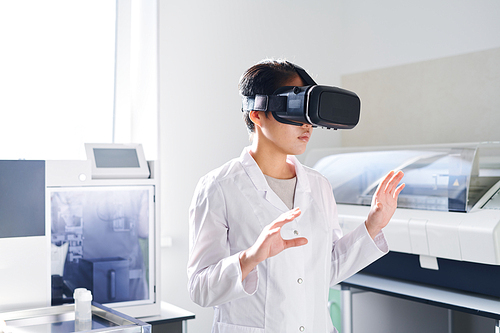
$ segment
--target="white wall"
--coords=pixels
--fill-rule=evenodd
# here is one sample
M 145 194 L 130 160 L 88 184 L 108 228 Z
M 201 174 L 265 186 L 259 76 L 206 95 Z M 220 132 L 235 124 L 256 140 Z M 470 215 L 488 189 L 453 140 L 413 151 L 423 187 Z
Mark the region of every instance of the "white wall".
M 354 0 L 350 1 L 341 1 L 341 22 L 342 50 L 341 69 L 342 74 L 352 73 L 439 58 L 493 48 L 500 46 L 500 37 L 498 33 L 500 26 L 500 2 L 496 0 L 438 0 L 407 1 L 387 0 L 374 1 L 366 0 Z
M 342 132 L 342 145 L 346 147 L 353 146 L 376 146 L 474 142 L 483 141 L 500 141 L 500 132 L 497 127 L 500 122 L 500 93 L 500 48 L 480 51 L 356 73 L 342 76 L 342 85 L 348 89 L 356 92 L 362 101 L 361 119 L 355 130 Z
M 500 3 L 496 1 L 421 1 L 417 3 L 395 1 L 336 1 L 223 0 L 213 1 L 193 0 L 189 1 L 160 1 L 160 146 L 162 169 L 162 235 L 172 237 L 172 246 L 162 249 L 162 299 L 194 312 L 197 319 L 190 322 L 188 327 L 191 332 L 210 332 L 213 310 L 201 308 L 190 301 L 186 289 L 187 279 L 185 270 L 188 254 L 188 208 L 197 180 L 205 173 L 240 154 L 242 147 L 249 143 L 241 116 L 237 85 L 240 74 L 255 62 L 267 57 L 284 57 L 304 67 L 319 83 L 340 85 L 340 75 L 463 53 L 500 46 L 500 19 Z M 339 133 L 317 130 L 308 148 L 340 145 Z M 377 301 L 368 301 L 366 312 L 377 305 Z M 387 313 L 387 317 L 378 322 L 391 322 L 391 313 Z M 392 331 L 382 325 L 379 332 Z M 433 332 L 431 323 L 427 332 Z M 412 315 L 410 309 L 403 314 Z M 406 332 L 413 332 L 410 326 Z

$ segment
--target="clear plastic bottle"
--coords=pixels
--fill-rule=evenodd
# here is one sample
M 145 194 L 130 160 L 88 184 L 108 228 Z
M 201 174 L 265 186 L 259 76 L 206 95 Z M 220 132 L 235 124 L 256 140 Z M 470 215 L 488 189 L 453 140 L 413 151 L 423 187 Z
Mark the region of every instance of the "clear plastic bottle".
M 75 310 L 75 331 L 86 331 L 92 329 L 92 317 L 91 306 L 92 296 L 91 291 L 84 288 L 78 288 L 74 290 Z

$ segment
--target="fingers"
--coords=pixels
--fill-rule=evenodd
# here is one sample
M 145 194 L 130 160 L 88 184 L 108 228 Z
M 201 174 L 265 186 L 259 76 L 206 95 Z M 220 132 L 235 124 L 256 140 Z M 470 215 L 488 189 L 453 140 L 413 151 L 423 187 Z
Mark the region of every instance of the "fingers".
M 389 184 L 394 186 L 395 187 L 402 179 L 404 175 L 404 174 L 400 169 L 398 172 L 394 174 Z
M 292 221 L 296 218 L 301 215 L 300 207 L 299 209 L 298 207 L 294 209 L 282 214 L 274 221 L 273 220 L 272 227 L 275 228 L 279 228 L 288 223 Z
M 288 240 L 284 240 L 285 249 L 287 248 L 301 246 L 305 245 L 309 242 L 308 241 L 307 239 L 303 237 L 299 237 L 299 238 L 290 239 Z
M 400 192 L 404 189 L 405 185 L 404 183 L 400 185 L 396 190 L 394 196 L 396 198 L 398 197 Z
M 270 230 L 269 230 L 271 234 L 276 234 L 281 232 L 281 228 L 287 223 L 291 222 L 301 214 L 301 210 L 298 207 L 294 209 L 280 215 L 270 226 Z M 298 238 L 286 239 L 288 240 L 283 239 L 284 248 L 295 247 L 304 245 L 308 243 L 307 239 L 303 237 L 296 237 Z
M 402 185 L 403 187 L 399 186 L 396 190 L 396 188 L 401 181 L 404 175 L 405 174 L 401 171 L 396 172 L 392 171 L 390 171 L 383 180 L 380 184 L 378 189 L 377 190 L 377 194 L 384 193 L 390 193 L 390 194 L 394 193 L 395 198 L 404 187 L 403 183 Z
M 393 174 L 389 182 L 385 191 L 391 194 L 394 192 L 397 186 L 403 177 L 404 175 L 402 171 L 398 171 L 397 173 Z
M 402 184 L 398 187 L 397 188 L 398 185 L 401 181 L 404 175 L 403 171 L 399 171 L 395 174 L 394 174 L 388 185 L 387 189 L 390 194 L 394 193 L 394 198 L 398 197 L 400 191 L 404 188 L 404 184 Z
M 389 182 L 393 176 L 394 175 L 394 171 L 390 171 L 385 177 L 379 185 L 377 189 L 375 194 L 377 195 L 381 193 L 379 192 L 383 192 L 385 193 Z

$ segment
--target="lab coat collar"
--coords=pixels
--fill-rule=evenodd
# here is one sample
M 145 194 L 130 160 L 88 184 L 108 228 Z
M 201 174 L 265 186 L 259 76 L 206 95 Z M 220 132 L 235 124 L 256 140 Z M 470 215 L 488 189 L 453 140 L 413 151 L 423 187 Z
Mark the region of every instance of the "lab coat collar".
M 263 192 L 264 192 L 264 198 L 277 208 L 283 211 L 288 211 L 288 209 L 281 199 L 277 195 L 269 186 L 260 168 L 249 152 L 250 147 L 245 147 L 240 157 L 241 164 L 257 190 Z M 311 192 L 310 185 L 305 169 L 295 156 L 290 155 L 286 158 L 295 166 L 297 182 L 294 200 L 294 207 L 300 207 L 303 212 L 309 205 L 311 199 L 310 192 Z
M 267 183 L 263 174 L 258 165 L 249 152 L 251 147 L 245 147 L 240 157 L 241 163 L 244 169 L 250 178 L 252 182 L 258 191 L 272 191 Z

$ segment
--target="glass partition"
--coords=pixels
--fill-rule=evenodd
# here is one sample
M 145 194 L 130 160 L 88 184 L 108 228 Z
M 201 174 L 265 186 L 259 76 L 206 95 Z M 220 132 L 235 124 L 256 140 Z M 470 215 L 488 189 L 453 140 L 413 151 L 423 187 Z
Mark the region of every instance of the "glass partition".
M 436 146 L 396 150 L 345 152 L 327 156 L 318 161 L 314 168 L 326 176 L 331 183 L 336 201 L 343 204 L 370 205 L 372 197 L 381 179 L 391 170 L 401 170 L 405 173 L 404 182 L 406 186 L 399 196 L 398 207 L 403 208 L 443 211 L 468 212 L 472 207 L 500 177 L 500 148 L 498 144 L 476 145 L 440 147 Z
M 154 238 L 154 186 L 104 186 L 100 187 L 59 188 L 50 189 L 51 242 L 52 256 L 52 304 L 60 304 L 73 301 L 72 296 L 74 288 L 84 287 L 92 291 L 94 301 L 105 304 L 122 302 L 146 303 L 154 301 L 153 283 L 149 282 L 149 277 L 154 277 Z

